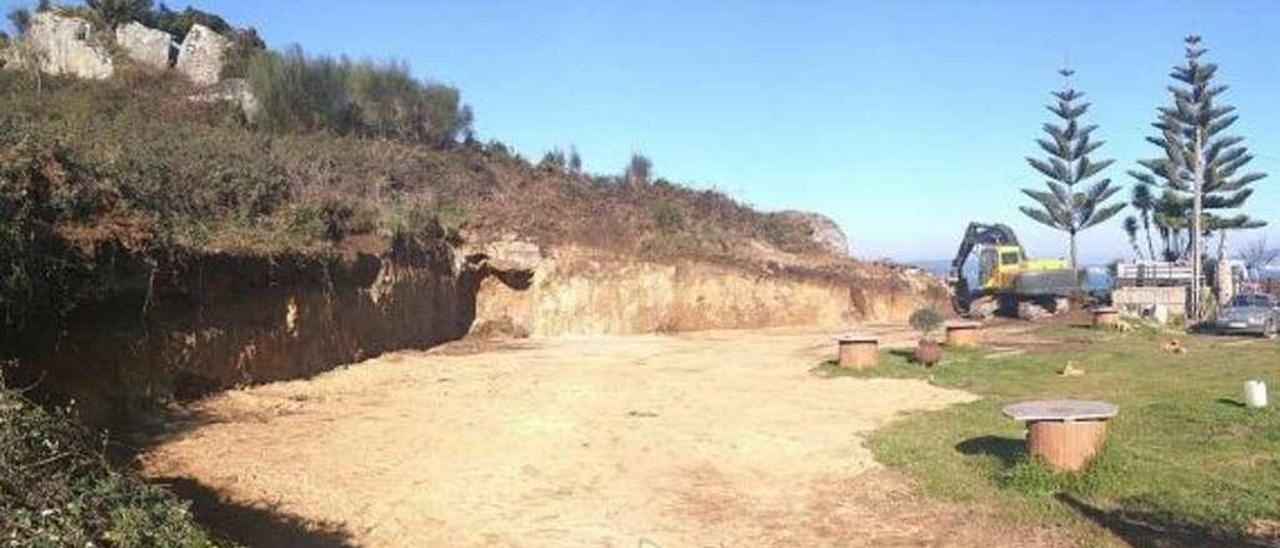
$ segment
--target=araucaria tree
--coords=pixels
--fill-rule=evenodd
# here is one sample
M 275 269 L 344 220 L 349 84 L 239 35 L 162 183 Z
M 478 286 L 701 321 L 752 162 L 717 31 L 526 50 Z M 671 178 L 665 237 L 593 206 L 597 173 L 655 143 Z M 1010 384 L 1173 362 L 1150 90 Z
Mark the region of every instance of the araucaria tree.
M 1048 190 L 1028 189 L 1022 190 L 1036 202 L 1036 207 L 1024 206 L 1019 209 L 1031 218 L 1052 228 L 1069 233 L 1071 268 L 1076 268 L 1078 264 L 1077 236 L 1079 232 L 1107 221 L 1125 207 L 1124 203 L 1106 205 L 1105 202 L 1121 189 L 1113 185 L 1110 179 L 1087 182 L 1112 164 L 1114 160 L 1093 161 L 1088 156 L 1102 146 L 1105 142 L 1092 140 L 1090 135 L 1097 129 L 1096 125 L 1081 126 L 1080 119 L 1089 109 L 1090 103 L 1077 103 L 1085 95 L 1070 86 L 1070 77 L 1075 73 L 1067 68 L 1059 72 L 1064 78 L 1063 90 L 1052 92 L 1057 102 L 1046 107 L 1062 122 L 1044 124 L 1043 129 L 1049 138 L 1040 138 L 1035 141 L 1048 155 L 1045 159 L 1027 158 L 1029 164 L 1048 179 L 1046 183 Z
M 1147 171 L 1129 171 L 1130 175 L 1143 184 L 1157 185 L 1173 191 L 1179 198 L 1190 202 L 1189 236 L 1191 261 L 1196 290 L 1192 292 L 1191 312 L 1199 319 L 1205 310 L 1202 304 L 1205 237 L 1206 232 L 1217 230 L 1224 239 L 1226 230 L 1259 227 L 1262 223 L 1242 215 L 1223 217 L 1209 212 L 1240 208 L 1252 193 L 1251 184 L 1265 177 L 1264 173 L 1241 171 L 1252 159 L 1241 137 L 1222 134 L 1238 120 L 1233 107 L 1217 104 L 1216 99 L 1229 88 L 1212 83 L 1218 66 L 1201 60 L 1206 51 L 1198 35 L 1185 38 L 1185 64 L 1174 67 L 1170 75 L 1178 83 L 1169 87 L 1174 105 L 1160 108 L 1158 120 L 1153 125 L 1160 134 L 1146 139 L 1163 151 L 1162 157 L 1138 162 Z

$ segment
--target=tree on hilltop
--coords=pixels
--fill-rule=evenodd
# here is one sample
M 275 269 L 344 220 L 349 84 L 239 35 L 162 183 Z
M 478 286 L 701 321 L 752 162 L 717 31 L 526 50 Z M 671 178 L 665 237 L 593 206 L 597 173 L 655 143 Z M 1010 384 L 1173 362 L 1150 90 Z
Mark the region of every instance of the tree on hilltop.
M 7 13 L 7 18 L 16 33 L 20 36 L 26 32 L 30 25 L 32 17 L 30 10 L 22 7 L 15 7 Z
M 647 157 L 639 153 L 633 153 L 623 175 L 624 181 L 630 184 L 636 184 L 641 185 L 650 183 L 652 173 L 652 161 Z

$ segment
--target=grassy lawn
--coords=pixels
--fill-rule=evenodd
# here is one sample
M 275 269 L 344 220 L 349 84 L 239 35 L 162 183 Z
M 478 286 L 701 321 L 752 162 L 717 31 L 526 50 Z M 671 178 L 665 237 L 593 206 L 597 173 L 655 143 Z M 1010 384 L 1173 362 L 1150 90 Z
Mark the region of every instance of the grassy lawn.
M 944 362 L 927 371 L 897 353 L 885 353 L 878 368 L 857 374 L 825 363 L 814 370 L 821 376 L 882 376 L 930 379 L 935 385 L 971 391 L 984 399 L 940 411 L 914 414 L 879 431 L 870 442 L 881 461 L 914 474 L 929 494 L 948 500 L 990 502 L 1015 521 L 1065 525 L 1084 532 L 1081 538 L 1087 545 L 1104 539 L 1103 530 L 1142 545 L 1228 544 L 1280 542 L 1275 520 L 1280 519 L 1280 409 L 1248 410 L 1242 404 L 1243 382 L 1261 378 L 1271 387 L 1280 387 L 1280 344 L 1274 341 L 1177 335 L 1189 350 L 1183 355 L 1166 352 L 1162 345 L 1175 336 L 1149 331 L 1122 333 L 1049 325 L 1035 334 L 1054 343 L 1029 347 L 1022 353 L 990 348 L 947 352 Z M 1001 416 L 1000 408 L 1015 401 L 1046 398 L 1102 399 L 1119 404 L 1121 413 L 1113 423 L 1107 446 L 1089 469 L 1079 474 L 1055 474 L 1028 458 L 1022 444 L 1022 425 Z M 1086 374 L 1067 378 L 1057 374 L 1069 360 Z

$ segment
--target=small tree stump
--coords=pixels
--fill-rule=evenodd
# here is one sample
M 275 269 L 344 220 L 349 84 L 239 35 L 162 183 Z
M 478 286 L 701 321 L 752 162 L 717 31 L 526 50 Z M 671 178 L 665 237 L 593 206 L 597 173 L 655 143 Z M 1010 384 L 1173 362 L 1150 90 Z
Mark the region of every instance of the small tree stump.
M 945 326 L 946 336 L 946 345 L 954 347 L 975 347 L 980 345 L 982 341 L 982 324 L 979 322 L 965 321 L 948 322 Z
M 1095 401 L 1063 400 L 1021 402 L 1005 407 L 1003 412 L 1007 417 L 1027 422 L 1027 449 L 1032 456 L 1042 458 L 1054 471 L 1075 472 L 1085 468 L 1105 442 L 1107 431 L 1107 421 L 1116 415 L 1118 407 L 1111 403 Z
M 1120 324 L 1120 315 L 1117 309 L 1106 307 L 1092 309 L 1092 323 L 1095 328 L 1114 328 Z
M 842 367 L 860 370 L 875 366 L 878 358 L 878 338 L 871 335 L 857 334 L 843 335 L 838 340 L 838 364 Z

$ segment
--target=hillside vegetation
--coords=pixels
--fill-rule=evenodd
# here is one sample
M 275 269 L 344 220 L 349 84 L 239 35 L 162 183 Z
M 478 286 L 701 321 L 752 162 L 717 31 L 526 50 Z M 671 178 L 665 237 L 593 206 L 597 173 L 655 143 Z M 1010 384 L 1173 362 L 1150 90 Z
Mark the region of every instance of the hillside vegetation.
M 148 486 L 133 474 L 117 471 L 107 463 L 102 446 L 105 440 L 97 439 L 76 425 L 67 412 L 44 410 L 27 401 L 21 394 L 0 387 L 0 543 L 10 546 L 213 546 L 214 542 L 195 523 L 186 505 L 159 488 Z
M 780 215 L 756 212 L 714 191 L 696 191 L 661 180 L 651 183 L 571 173 L 552 162 L 534 166 L 497 141 L 454 143 L 447 135 L 437 147 L 391 139 L 342 136 L 322 128 L 295 132 L 262 132 L 245 123 L 232 105 L 191 102 L 186 98 L 194 92 L 176 77 L 127 72 L 101 84 L 45 78 L 41 93 L 20 73 L 0 72 L 0 135 L 6 191 L 25 179 L 46 178 L 57 225 L 129 224 L 144 242 L 207 249 L 268 252 L 284 248 L 325 248 L 364 234 L 388 236 L 400 229 L 417 228 L 414 219 L 436 218 L 451 228 L 487 233 L 509 231 L 558 241 L 574 241 L 648 253 L 725 254 L 746 240 L 757 239 L 791 251 L 810 251 L 807 228 Z M 58 173 L 32 173 L 35 167 L 53 169 Z
M 812 250 L 808 228 L 784 216 L 757 212 L 713 191 L 696 191 L 663 181 L 649 182 L 573 173 L 558 164 L 532 165 L 500 143 L 459 142 L 434 146 L 391 139 L 341 135 L 322 129 L 298 132 L 269 132 L 247 124 L 236 105 L 189 101 L 195 91 L 178 77 L 125 70 L 103 83 L 44 77 L 38 86 L 25 73 L 0 71 L 0 256 L 7 268 L 0 278 L 0 316 L 8 327 L 71 306 L 93 250 L 104 242 L 146 255 L 182 250 L 242 254 L 379 252 L 397 235 L 476 242 L 513 233 L 545 244 L 571 242 L 643 257 L 734 258 L 756 240 L 790 252 Z

